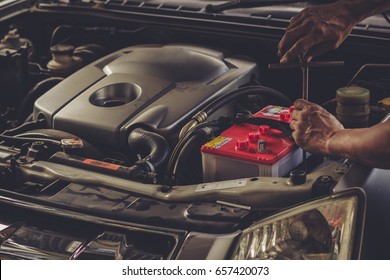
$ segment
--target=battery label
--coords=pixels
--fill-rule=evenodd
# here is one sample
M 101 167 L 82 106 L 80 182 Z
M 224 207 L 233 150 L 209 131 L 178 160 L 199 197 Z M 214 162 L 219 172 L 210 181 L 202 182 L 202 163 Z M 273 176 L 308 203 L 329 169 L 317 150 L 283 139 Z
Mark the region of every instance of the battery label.
M 270 105 L 253 115 L 255 117 L 261 118 L 270 119 L 286 123 L 290 123 L 291 121 L 291 113 L 293 109 L 292 107 L 288 108 L 279 106 L 271 105 Z
M 206 144 L 204 145 L 207 147 L 215 148 L 217 149 L 221 147 L 233 139 L 231 138 L 220 136 L 219 136 L 214 139 Z
M 278 117 L 280 116 L 282 112 L 289 112 L 288 108 L 283 107 L 279 106 L 275 106 L 271 105 L 262 110 L 261 113 L 266 116 L 271 117 Z

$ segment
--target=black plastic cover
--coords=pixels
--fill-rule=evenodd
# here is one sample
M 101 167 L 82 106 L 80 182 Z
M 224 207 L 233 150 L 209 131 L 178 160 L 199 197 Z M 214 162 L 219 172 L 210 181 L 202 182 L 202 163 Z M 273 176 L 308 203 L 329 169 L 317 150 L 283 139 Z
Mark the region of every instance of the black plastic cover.
M 66 131 L 76 135 L 95 144 L 114 145 L 126 145 L 128 132 L 135 126 L 146 126 L 168 137 L 174 136 L 192 116 L 215 98 L 235 89 L 249 81 L 256 70 L 256 64 L 252 61 L 227 57 L 223 52 L 197 46 L 187 45 L 146 45 L 131 47 L 118 51 L 87 66 L 63 81 L 37 100 L 34 110 L 34 119 L 44 116 L 51 128 Z

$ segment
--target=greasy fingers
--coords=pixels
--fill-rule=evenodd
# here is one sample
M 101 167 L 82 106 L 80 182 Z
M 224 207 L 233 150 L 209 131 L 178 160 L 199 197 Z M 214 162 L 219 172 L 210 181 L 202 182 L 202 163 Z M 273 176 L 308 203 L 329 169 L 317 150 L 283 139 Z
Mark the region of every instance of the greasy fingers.
M 296 129 L 296 123 L 298 123 L 294 120 L 293 119 L 290 123 L 290 127 L 293 132 L 294 133 Z
M 321 54 L 327 51 L 337 48 L 346 38 L 356 23 L 349 13 L 347 9 L 336 2 L 337 3 L 307 8 L 303 10 L 296 16 L 292 18 L 289 25 L 286 29 L 285 34 L 278 45 L 278 55 L 281 57 L 280 62 L 285 63 L 295 60 L 301 56 L 305 61 L 309 61 L 313 57 Z
M 292 18 L 289 25 L 286 29 L 286 31 L 284 35 L 280 41 L 278 45 L 278 52 L 281 56 L 285 54 L 295 43 L 297 41 L 304 35 L 308 33 L 311 27 L 304 24 L 303 23 L 305 19 L 300 13 L 300 17 L 296 19 Z
M 300 56 L 306 61 L 306 54 L 307 52 L 315 43 L 311 37 L 306 36 L 301 39 L 300 39 L 286 52 L 281 59 L 280 62 L 283 63 L 289 62 L 294 60 Z
M 294 109 L 294 110 L 291 115 L 291 117 L 293 121 L 297 121 L 298 120 L 300 115 L 297 109 Z
M 325 109 L 318 105 L 302 99 L 297 99 L 294 104 L 294 110 L 292 114 L 292 122 L 290 123 L 290 127 L 293 131 L 292 136 L 298 146 L 314 154 L 327 154 L 328 152 L 327 143 L 329 138 L 337 131 L 343 129 L 342 125 L 328 112 Z
M 316 105 L 312 103 L 303 99 L 297 99 L 294 103 L 294 108 L 293 115 L 296 109 L 297 110 L 303 110 L 306 106 L 311 105 Z
M 306 38 L 306 34 L 310 31 L 310 27 L 305 25 L 301 25 L 296 28 L 286 30 L 285 34 L 279 43 L 278 48 L 278 52 L 280 56 L 285 57 L 289 50 L 290 52 L 292 48 L 292 47 L 296 45 L 299 41 L 300 42 Z M 298 46 L 301 47 L 306 47 L 304 46 Z
M 285 31 L 286 33 L 280 42 L 279 51 L 282 56 L 281 63 L 293 61 L 300 56 L 306 61 L 308 61 L 308 57 L 319 55 L 329 50 L 336 48 L 344 37 L 339 30 L 339 26 L 322 22 L 317 19 L 308 18 L 299 26 L 293 29 Z

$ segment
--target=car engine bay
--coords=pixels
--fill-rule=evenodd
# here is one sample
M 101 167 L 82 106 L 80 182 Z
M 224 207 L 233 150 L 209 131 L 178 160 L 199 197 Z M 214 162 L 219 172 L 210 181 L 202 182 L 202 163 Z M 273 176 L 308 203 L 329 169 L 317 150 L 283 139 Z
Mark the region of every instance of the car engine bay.
M 79 211 L 85 215 L 97 215 L 103 219 L 115 219 L 162 228 L 167 227 L 175 231 L 193 231 L 213 233 L 228 233 L 242 228 L 255 220 L 285 208 L 330 193 L 352 163 L 304 153 L 293 141 L 289 127 L 293 101 L 301 96 L 301 67 L 271 70 L 268 65 L 277 63 L 276 46 L 281 30 L 276 37 L 232 30 L 231 34 L 222 28 L 158 23 L 138 20 L 130 21 L 92 14 L 85 16 L 77 12 L 71 15 L 60 7 L 50 10 L 51 1 L 46 1 L 33 12 L 1 23 L 0 64 L 0 186 L 1 194 L 27 204 L 40 203 L 45 211 L 56 208 L 66 211 Z M 310 99 L 334 113 L 336 109 L 335 93 L 338 88 L 354 85 L 370 89 L 368 126 L 380 122 L 390 110 L 388 98 L 390 91 L 390 55 L 380 43 L 368 51 L 365 40 L 352 39 L 344 48 L 323 57 L 326 61 L 345 61 L 342 67 L 314 67 L 310 73 Z M 166 245 L 145 258 L 168 258 L 179 241 L 168 235 L 154 236 L 152 231 L 145 237 L 150 243 L 157 238 Z M 100 226 L 91 226 L 89 232 L 77 239 L 81 244 L 101 231 Z M 99 238 L 115 240 L 108 226 Z M 53 222 L 48 235 L 57 230 L 59 221 Z M 90 258 L 87 248 L 78 258 Z M 23 232 L 34 232 L 35 228 L 24 226 Z M 133 238 L 142 238 L 135 230 Z M 65 257 L 75 254 L 63 251 Z M 72 236 L 76 230 L 67 229 Z M 19 219 L 22 214 L 14 213 Z

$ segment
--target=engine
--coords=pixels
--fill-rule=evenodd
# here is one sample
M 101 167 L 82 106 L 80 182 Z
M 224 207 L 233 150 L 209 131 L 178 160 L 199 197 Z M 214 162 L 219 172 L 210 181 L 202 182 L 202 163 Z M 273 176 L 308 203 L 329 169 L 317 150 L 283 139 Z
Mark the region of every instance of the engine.
M 187 45 L 167 45 L 163 46 L 149 45 L 126 48 L 105 57 L 85 67 L 48 92 L 35 103 L 34 114 L 35 119 L 44 118 L 50 128 L 66 131 L 99 145 L 117 146 L 126 147 L 130 131 L 137 127 L 146 127 L 170 139 L 177 137 L 178 132 L 185 123 L 202 108 L 212 100 L 222 96 L 228 92 L 248 83 L 256 71 L 256 64 L 250 61 L 226 56 L 221 52 L 206 48 Z
M 1 57 L 5 62 L 1 71 L 9 75 L 0 81 L 2 86 L 10 88 L 15 94 L 0 106 L 1 113 L 3 181 L 10 184 L 10 189 L 33 182 L 41 189 L 61 178 L 68 180 L 73 177 L 93 176 L 88 171 L 145 184 L 160 184 L 168 186 L 189 185 L 262 176 L 277 177 L 288 177 L 291 171 L 300 166 L 309 171 L 321 163 L 322 158 L 311 157 L 316 161 L 313 165 L 301 165 L 305 158 L 310 156 L 297 147 L 292 139 L 289 124 L 291 120 L 292 100 L 275 88 L 263 85 L 264 65 L 250 48 L 243 54 L 216 44 L 212 45 L 187 42 L 143 43 L 143 28 L 134 43 L 123 47 L 123 38 L 138 31 L 100 27 L 81 27 L 61 25 L 53 29 L 50 42 L 50 54 L 45 54 L 28 39 L 22 37 L 16 29 L 11 29 L 2 40 Z M 60 176 L 59 171 L 47 167 L 43 173 L 36 170 L 41 162 L 55 163 L 74 169 L 72 175 Z M 116 45 L 112 48 L 104 41 L 110 35 Z M 23 175 L 18 177 L 17 167 L 21 167 Z M 47 172 L 52 173 L 47 180 Z M 284 76 L 284 83 L 289 80 Z
M 259 109 L 263 103 L 256 99 L 265 97 L 287 107 L 292 102 L 276 90 L 254 84 L 258 71 L 257 64 L 247 57 L 230 55 L 226 52 L 208 47 L 187 44 L 147 45 L 131 46 L 109 54 L 81 68 L 82 58 L 72 54 L 74 47 L 60 44 L 52 47 L 52 60 L 47 63 L 48 70 L 62 74 L 73 70 L 74 73 L 43 93 L 35 102 L 31 122 L 4 133 L 9 137 L 6 141 L 12 142 L 12 136 L 20 143 L 27 137 L 25 145 L 31 144 L 23 156 L 27 163 L 46 158 L 51 161 L 105 173 L 147 183 L 185 184 L 206 181 L 214 181 L 253 176 L 283 176 L 300 162 L 298 150 L 288 136 L 289 111 L 273 112 L 273 117 L 267 117 L 272 110 L 268 110 L 260 116 L 243 105 L 237 107 L 240 99 L 257 101 Z M 224 136 L 223 131 L 235 125 L 244 131 L 236 133 L 235 139 L 224 148 L 233 143 L 233 154 L 225 158 L 225 164 L 216 164 L 221 161 L 211 158 L 210 145 L 219 150 L 226 143 L 214 145 L 206 143 L 223 138 L 222 142 L 228 142 L 233 139 Z M 235 165 L 235 153 L 244 152 L 248 150 L 248 160 L 258 166 L 255 170 L 249 165 Z M 61 143 L 49 153 L 46 145 L 50 139 Z M 256 135 L 242 128 L 249 122 L 251 130 L 264 129 Z M 245 141 L 253 143 L 257 147 L 254 151 Z M 263 172 L 264 167 L 277 171 Z
M 271 96 L 277 91 L 263 87 L 248 87 L 258 73 L 256 63 L 247 58 L 237 58 L 211 48 L 189 45 L 169 44 L 167 45 L 145 45 L 129 47 L 110 54 L 86 66 L 51 89 L 36 101 L 34 107 L 33 120 L 45 123 L 47 129 L 66 132 L 75 135 L 74 139 L 62 144 L 66 151 L 63 155 L 53 155 L 52 160 L 64 163 L 75 164 L 79 167 L 99 168 L 112 171 L 116 166 L 98 161 L 88 161 L 69 157 L 75 150 L 84 148 L 74 144 L 78 141 L 86 141 L 99 148 L 124 152 L 128 155 L 127 163 L 139 156 L 135 164 L 148 174 L 140 176 L 140 171 L 126 173 L 130 178 L 148 182 L 155 182 L 158 178 L 184 178 L 176 172 L 183 169 L 183 157 L 198 159 L 200 154 L 199 143 L 204 142 L 235 122 L 241 128 L 249 117 L 260 123 L 251 125 L 251 130 L 256 130 L 267 118 L 272 109 L 264 113 L 261 119 L 251 115 L 235 119 L 235 111 L 231 105 L 239 95 L 249 97 L 257 92 Z M 256 145 L 267 140 L 271 145 L 253 151 L 248 147 L 249 155 L 255 157 L 248 161 L 260 161 L 260 166 L 257 172 L 244 172 L 253 168 L 243 165 L 232 168 L 227 163 L 215 167 L 206 148 L 203 148 L 203 167 L 189 165 L 195 173 L 203 173 L 204 181 L 214 181 L 253 176 L 283 176 L 299 163 L 298 149 L 294 148 L 294 143 L 281 131 L 268 127 L 268 131 L 252 137 L 239 132 L 235 140 L 231 142 L 235 145 L 247 138 Z M 287 129 L 289 119 L 288 112 L 274 112 L 273 124 Z M 221 110 L 231 116 L 207 127 L 203 124 L 221 114 Z M 283 158 L 285 162 L 277 165 L 284 165 L 279 172 L 259 172 L 271 163 L 270 169 L 278 169 L 274 164 Z M 234 154 L 246 149 L 238 146 L 233 149 L 233 157 L 226 157 L 229 162 L 236 162 Z M 277 92 L 280 99 L 285 105 L 289 103 L 288 98 Z M 203 127 L 200 132 L 195 129 L 200 123 Z M 201 176 L 197 175 L 196 181 L 201 180 Z M 192 182 L 192 180 L 180 180 L 184 182 Z M 175 150 L 172 144 L 178 144 Z M 215 174 L 227 174 L 222 177 Z M 194 134 L 185 138 L 188 133 Z M 261 155 L 265 158 L 261 163 Z M 120 167 L 121 171 L 127 167 Z
M 337 191 L 339 185 L 355 186 L 361 184 L 347 176 L 364 177 L 351 161 L 307 154 L 295 144 L 290 127 L 294 100 L 302 96 L 301 63 L 280 66 L 276 51 L 278 43 L 291 16 L 303 7 L 294 3 L 292 11 L 279 5 L 260 13 L 261 7 L 211 13 L 209 3 L 194 1 L 163 3 L 128 1 L 7 1 L 0 8 L 0 210 L 0 235 L 4 235 L 0 248 L 0 255 L 12 258 L 119 259 L 268 258 L 348 258 L 360 240 L 364 217 L 365 197 L 360 190 Z M 382 63 L 388 58 L 387 31 L 374 40 L 373 34 L 382 32 L 373 22 L 361 28 L 363 33 L 346 41 L 335 53 L 325 54 L 311 62 L 309 89 L 311 101 L 318 103 L 348 125 L 367 126 L 381 122 L 389 111 L 390 66 Z M 352 84 L 363 98 L 348 98 Z

